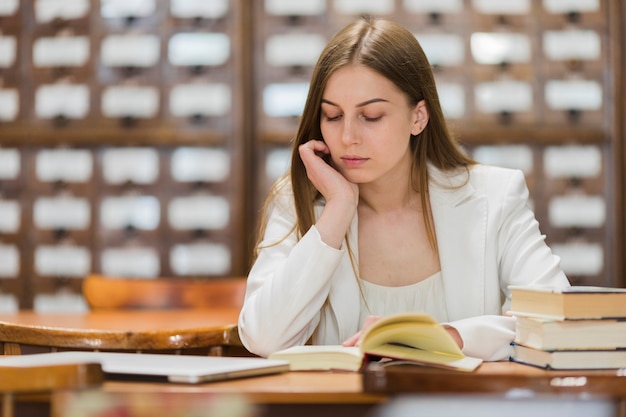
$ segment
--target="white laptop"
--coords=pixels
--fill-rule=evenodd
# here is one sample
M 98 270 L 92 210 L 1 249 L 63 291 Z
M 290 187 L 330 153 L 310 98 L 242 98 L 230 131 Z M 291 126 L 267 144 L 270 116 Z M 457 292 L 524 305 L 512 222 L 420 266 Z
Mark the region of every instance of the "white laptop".
M 289 370 L 289 362 L 281 360 L 273 360 L 256 357 L 228 357 L 166 354 L 131 353 L 65 351 L 61 352 L 44 353 L 12 356 L 0 356 L 0 366 L 41 366 L 74 363 L 100 363 L 104 374 L 112 378 L 160 380 L 179 383 L 197 383 L 271 374 L 284 372 Z

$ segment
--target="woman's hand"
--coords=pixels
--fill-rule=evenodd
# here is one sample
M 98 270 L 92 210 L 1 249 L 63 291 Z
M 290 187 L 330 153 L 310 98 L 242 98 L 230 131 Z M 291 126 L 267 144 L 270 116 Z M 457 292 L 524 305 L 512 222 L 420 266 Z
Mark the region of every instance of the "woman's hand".
M 449 325 L 445 324 L 443 326 L 446 331 L 448 332 L 459 347 L 461 349 L 463 348 L 464 344 L 463 340 L 459 333 L 457 329 Z
M 320 140 L 311 140 L 299 146 L 299 153 L 305 167 L 309 179 L 315 187 L 324 197 L 327 202 L 337 199 L 348 200 L 356 206 L 358 202 L 358 187 L 355 183 L 350 183 L 343 175 L 332 166 L 330 151 L 326 143 Z
M 344 238 L 356 212 L 359 198 L 359 192 L 358 185 L 350 182 L 338 171 L 332 166 L 332 162 L 328 163 L 325 159 L 330 160 L 330 150 L 324 142 L 319 140 L 311 140 L 299 146 L 299 153 L 307 172 L 308 178 L 325 199 L 326 203 L 322 212 L 315 225 L 323 241 L 328 245 L 337 249 L 341 248 Z
M 344 346 L 359 346 L 361 342 L 362 335 L 367 328 L 377 321 L 381 319 L 381 316 L 370 315 L 366 317 L 362 329 L 352 336 L 344 341 L 342 344 Z

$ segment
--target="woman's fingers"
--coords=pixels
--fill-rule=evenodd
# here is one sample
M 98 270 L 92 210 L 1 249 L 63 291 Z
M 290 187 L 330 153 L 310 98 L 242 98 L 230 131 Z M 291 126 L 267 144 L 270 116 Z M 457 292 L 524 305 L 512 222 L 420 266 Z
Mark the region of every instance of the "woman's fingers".
M 362 331 L 360 331 L 358 332 L 349 338 L 345 340 L 342 344 L 344 346 L 357 346 L 360 341 L 360 336 L 361 338 Z
M 374 323 L 379 320 L 380 320 L 381 316 L 371 315 L 366 317 L 362 329 L 352 336 L 344 341 L 342 344 L 344 346 L 359 346 L 361 343 L 361 338 L 366 329 L 370 327 Z
M 329 161 L 330 157 L 330 151 L 327 145 L 323 141 L 315 140 L 311 140 L 299 146 L 299 153 L 302 160 L 305 166 L 308 170 L 312 168 L 318 163 L 324 162 L 325 164 Z

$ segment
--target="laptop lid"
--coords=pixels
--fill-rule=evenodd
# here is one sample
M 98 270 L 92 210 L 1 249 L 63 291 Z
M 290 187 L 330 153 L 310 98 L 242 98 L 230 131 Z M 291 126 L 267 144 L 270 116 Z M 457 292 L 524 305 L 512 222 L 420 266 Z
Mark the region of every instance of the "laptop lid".
M 65 351 L 46 353 L 0 357 L 0 366 L 37 366 L 74 363 L 100 363 L 105 374 L 111 377 L 120 377 L 128 379 L 153 379 L 179 383 L 198 383 L 225 380 L 284 372 L 289 370 L 289 362 L 281 360 L 273 360 L 256 357 L 232 357 L 162 354 L 98 352 Z

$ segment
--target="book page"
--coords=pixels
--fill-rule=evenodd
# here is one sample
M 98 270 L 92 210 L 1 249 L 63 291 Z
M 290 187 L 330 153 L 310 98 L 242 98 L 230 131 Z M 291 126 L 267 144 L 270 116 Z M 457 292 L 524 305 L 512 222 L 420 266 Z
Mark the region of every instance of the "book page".
M 362 352 L 368 352 L 372 349 L 388 343 L 405 345 L 425 350 L 463 357 L 464 355 L 456 343 L 444 328 L 429 315 L 410 313 L 391 316 L 382 319 L 375 323 L 364 333 L 361 348 Z

